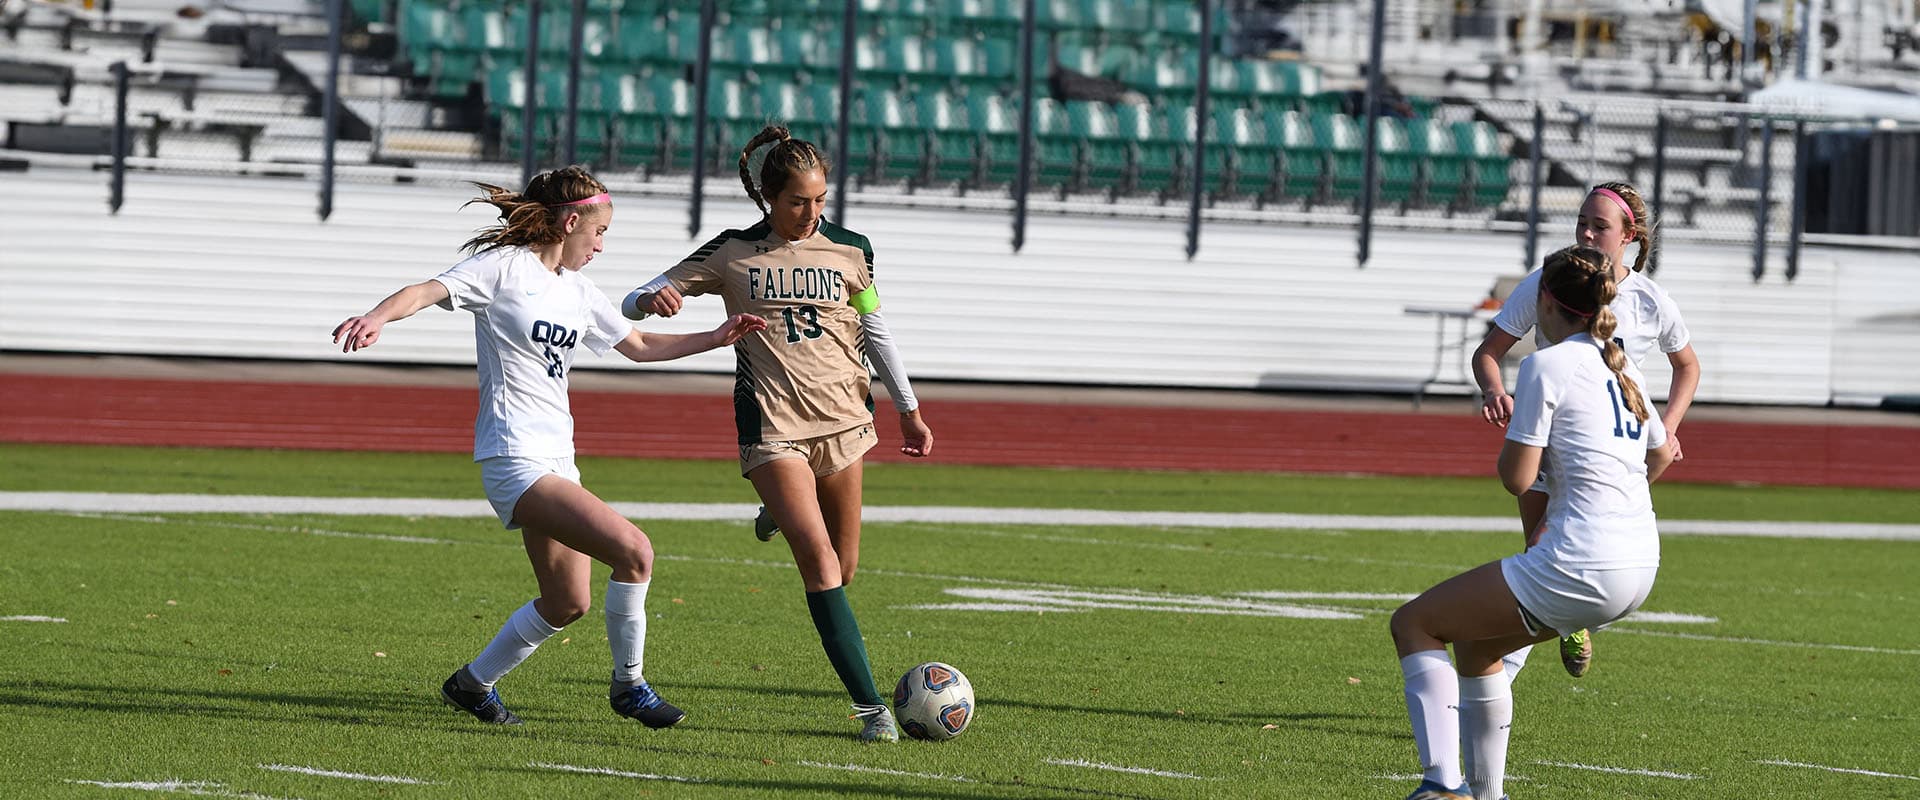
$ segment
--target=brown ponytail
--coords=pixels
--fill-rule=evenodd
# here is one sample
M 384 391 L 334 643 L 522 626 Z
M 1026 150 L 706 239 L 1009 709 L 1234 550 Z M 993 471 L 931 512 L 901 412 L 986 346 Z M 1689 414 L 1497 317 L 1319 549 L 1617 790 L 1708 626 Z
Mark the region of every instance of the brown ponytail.
M 1556 312 L 1585 323 L 1585 332 L 1602 346 L 1603 360 L 1614 376 L 1626 406 L 1641 423 L 1649 417 L 1646 400 L 1639 387 L 1625 372 L 1627 361 L 1621 345 L 1612 338 L 1619 322 L 1609 306 L 1618 293 L 1612 267 L 1605 254 L 1594 248 L 1579 246 L 1558 251 L 1548 256 L 1543 266 L 1541 282 L 1542 289 L 1554 302 Z
M 589 198 L 607 191 L 606 187 L 580 166 L 570 166 L 535 175 L 524 190 L 517 193 L 499 186 L 478 182 L 473 183 L 485 194 L 464 204 L 485 203 L 497 208 L 502 224 L 485 228 L 461 247 L 463 251 L 478 252 L 506 246 L 540 247 L 559 243 L 566 235 L 561 223 L 565 212 L 596 213 L 578 208 L 562 209 L 559 205 Z
M 739 162 L 740 177 L 747 193 L 765 215 L 768 211 L 768 203 L 782 192 L 790 179 L 805 172 L 817 169 L 824 176 L 830 172 L 830 164 L 821 152 L 810 142 L 793 138 L 789 129 L 779 125 L 769 125 L 751 139 L 743 149 Z M 763 159 L 760 168 L 760 187 L 756 189 L 749 163 L 752 151 L 769 142 L 774 143 Z
M 1594 189 L 1606 189 L 1618 195 L 1628 206 L 1631 211 L 1632 220 L 1626 228 L 1640 247 L 1631 269 L 1637 272 L 1643 271 L 1656 244 L 1654 239 L 1656 227 L 1649 208 L 1639 191 L 1627 182 L 1609 182 L 1596 185 Z

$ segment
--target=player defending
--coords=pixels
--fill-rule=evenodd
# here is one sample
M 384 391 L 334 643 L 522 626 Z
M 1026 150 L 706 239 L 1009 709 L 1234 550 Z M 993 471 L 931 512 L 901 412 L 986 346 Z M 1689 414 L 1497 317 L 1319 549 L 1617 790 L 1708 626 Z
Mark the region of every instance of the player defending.
M 678 314 L 684 295 L 721 294 L 729 313 L 756 313 L 771 321 L 768 328 L 744 339 L 738 348 L 734 400 L 741 469 L 765 505 L 755 530 L 763 541 L 782 530 L 801 574 L 809 610 L 827 656 L 864 722 L 861 740 L 891 743 L 899 738 L 892 713 L 873 683 L 864 644 L 844 589 L 854 575 L 859 555 L 863 456 L 876 443 L 869 392 L 869 360 L 890 391 L 905 439 L 901 452 L 914 458 L 930 455 L 933 442 L 884 321 L 872 274 L 873 252 L 867 238 L 823 219 L 829 164 L 812 144 L 792 138 L 786 128 L 770 125 L 746 144 L 739 162 L 742 183 L 765 217 L 747 229 L 726 231 L 626 298 L 622 309 L 631 317 Z M 759 171 L 759 189 L 748 164 L 753 151 L 771 143 Z
M 1581 629 L 1602 627 L 1638 609 L 1652 588 L 1659 561 L 1659 545 L 1649 486 L 1673 459 L 1662 420 L 1649 414 L 1637 374 L 1614 337 L 1616 281 L 1603 252 L 1576 246 L 1548 256 L 1533 300 L 1541 333 L 1551 345 L 1523 359 L 1498 471 L 1504 487 L 1516 496 L 1526 493 L 1544 469 L 1555 485 L 1538 544 L 1519 554 L 1482 566 L 1434 586 L 1396 611 L 1390 626 L 1405 680 L 1404 694 L 1424 777 L 1407 800 L 1501 800 L 1512 706 L 1512 683 L 1502 670 L 1502 657 L 1515 649 Z M 1463 745 L 1475 754 L 1464 777 L 1459 758 Z
M 464 244 L 472 256 L 430 280 L 400 289 L 364 315 L 349 318 L 334 329 L 334 342 L 350 353 L 377 344 L 385 325 L 434 304 L 474 314 L 480 393 L 474 450 L 488 499 L 506 529 L 520 529 L 540 595 L 514 612 L 479 655 L 444 681 L 442 699 L 487 723 L 515 725 L 521 720 L 503 705 L 494 685 L 544 642 L 589 609 L 591 558 L 613 568 L 605 593 L 606 630 L 614 663 L 609 698 L 613 711 L 657 729 L 675 725 L 685 714 L 661 698 L 642 676 L 646 623 L 644 606 L 654 555 L 647 535 L 578 483 L 567 379 L 577 345 L 601 354 L 613 349 L 633 361 L 664 361 L 728 345 L 767 325 L 761 318 L 737 314 L 712 331 L 689 335 L 643 334 L 625 320 L 604 293 L 579 273 L 601 248 L 614 208 L 604 186 L 578 166 L 535 175 L 522 193 L 477 183 L 486 195 L 475 200 L 495 206 L 503 222 Z
M 1654 226 L 1649 210 L 1639 192 L 1630 183 L 1614 182 L 1594 186 L 1577 216 L 1575 244 L 1599 250 L 1609 258 L 1618 293 L 1609 306 L 1619 326 L 1613 335 L 1637 369 L 1656 346 L 1666 354 L 1673 369 L 1663 422 L 1673 446 L 1675 461 L 1683 458 L 1677 433 L 1699 384 L 1701 370 L 1678 306 L 1658 285 L 1642 274 L 1654 242 Z M 1507 425 L 1516 399 L 1504 390 L 1500 363 L 1512 346 L 1535 327 L 1540 271 L 1533 272 L 1515 288 L 1494 320 L 1494 326 L 1473 356 L 1474 373 L 1484 397 L 1483 416 L 1490 423 Z M 1517 499 L 1527 548 L 1539 541 L 1541 522 L 1549 503 L 1549 485 L 1542 479 Z M 1593 649 L 1589 631 L 1578 630 L 1559 640 L 1563 665 L 1574 678 L 1583 676 L 1591 664 Z M 1513 678 L 1525 664 L 1530 646 L 1511 653 L 1505 662 L 1509 679 Z M 1628 243 L 1639 243 L 1638 251 L 1630 271 L 1623 257 Z M 1543 333 L 1536 332 L 1536 342 L 1545 347 Z

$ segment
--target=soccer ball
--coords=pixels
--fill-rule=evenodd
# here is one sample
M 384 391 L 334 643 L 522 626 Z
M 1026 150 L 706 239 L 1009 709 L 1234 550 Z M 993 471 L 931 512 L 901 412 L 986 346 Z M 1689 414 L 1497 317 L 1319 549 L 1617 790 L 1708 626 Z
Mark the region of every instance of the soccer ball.
M 937 662 L 929 662 L 915 666 L 899 679 L 894 691 L 893 702 L 897 718 L 903 730 L 912 738 L 931 741 L 944 741 L 958 736 L 966 730 L 974 715 L 974 699 L 971 684 L 961 672 L 949 665 Z

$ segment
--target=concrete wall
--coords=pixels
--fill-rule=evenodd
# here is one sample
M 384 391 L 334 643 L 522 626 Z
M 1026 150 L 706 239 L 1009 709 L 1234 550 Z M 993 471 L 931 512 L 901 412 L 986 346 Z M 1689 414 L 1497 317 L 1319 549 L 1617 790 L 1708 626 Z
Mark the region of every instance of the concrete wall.
M 1435 319 L 1403 312 L 1408 305 L 1471 307 L 1500 276 L 1520 273 L 1522 243 L 1512 235 L 1381 231 L 1368 268 L 1354 269 L 1355 234 L 1344 229 L 1215 224 L 1205 230 L 1199 259 L 1185 260 L 1183 225 L 1156 221 L 1046 217 L 1032 220 L 1024 253 L 1012 255 L 1004 214 L 853 205 L 847 222 L 874 240 L 881 294 L 913 375 L 925 378 L 1210 387 L 1407 386 L 1427 376 L 1434 363 Z M 330 328 L 406 283 L 426 279 L 457 260 L 456 246 L 491 217 L 484 208 L 457 209 L 472 193 L 456 188 L 341 184 L 332 221 L 317 221 L 314 184 L 308 181 L 131 175 L 122 213 L 108 215 L 104 174 L 39 168 L 0 176 L 11 209 L 0 217 L 0 349 L 421 363 L 472 363 L 471 317 L 431 309 L 395 326 L 376 349 L 346 357 L 329 343 Z M 1745 249 L 1671 242 L 1658 279 L 1682 305 L 1707 373 L 1700 400 L 1762 403 L 1871 402 L 1886 394 L 1920 394 L 1920 253 L 1807 248 L 1798 281 L 1787 285 L 1778 266 L 1756 286 Z M 755 222 L 757 211 L 731 194 L 707 204 L 707 231 L 687 237 L 685 200 L 621 197 L 605 251 L 587 271 L 615 299 L 670 265 L 720 229 Z M 704 298 L 679 319 L 649 324 L 671 332 L 712 326 L 723 316 L 718 301 Z M 666 368 L 726 373 L 732 357 L 708 353 Z M 1658 362 L 1646 365 L 1655 397 L 1664 396 L 1669 371 Z M 581 368 L 644 369 L 621 360 L 588 358 Z M 1449 356 L 1444 375 L 1461 378 L 1458 356 Z

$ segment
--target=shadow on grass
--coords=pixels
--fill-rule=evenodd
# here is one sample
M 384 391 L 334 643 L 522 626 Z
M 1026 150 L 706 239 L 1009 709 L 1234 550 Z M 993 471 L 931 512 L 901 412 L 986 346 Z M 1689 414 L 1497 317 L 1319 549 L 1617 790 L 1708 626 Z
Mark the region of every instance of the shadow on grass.
M 1120 800 L 1159 800 L 1152 796 L 1087 788 L 1015 781 L 973 779 L 956 789 L 909 788 L 898 784 L 876 785 L 795 779 L 699 778 L 698 785 L 740 790 L 743 796 L 764 796 L 773 792 L 793 792 L 816 793 L 843 797 L 866 796 L 893 798 L 921 798 L 925 800 L 970 800 L 983 797 L 1079 797 L 1116 798 Z M 546 776 L 571 775 L 618 780 L 633 780 L 668 785 L 679 781 L 627 777 L 622 775 L 601 775 L 531 767 L 493 767 L 494 770 Z M 934 779 L 876 773 L 875 777 L 922 781 Z M 750 760 L 735 756 L 725 756 L 727 760 L 743 761 Z M 610 768 L 622 772 L 642 772 L 646 771 Z M 819 768 L 803 767 L 811 771 Z

